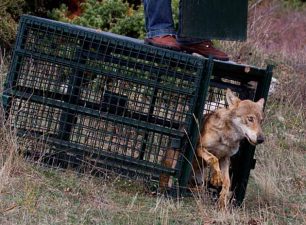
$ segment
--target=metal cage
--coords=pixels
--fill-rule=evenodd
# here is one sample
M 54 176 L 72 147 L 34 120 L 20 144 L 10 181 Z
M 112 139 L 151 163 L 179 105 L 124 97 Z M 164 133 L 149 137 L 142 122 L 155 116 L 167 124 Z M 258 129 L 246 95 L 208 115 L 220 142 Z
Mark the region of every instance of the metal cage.
M 22 16 L 12 63 L 5 87 L 5 107 L 17 132 L 23 139 L 26 155 L 57 165 L 76 167 L 86 170 L 102 167 L 131 175 L 144 175 L 156 181 L 161 173 L 171 175 L 177 182 L 181 175 L 184 156 L 190 145 L 186 137 L 190 132 L 193 125 L 193 117 L 197 112 L 198 96 L 207 92 L 212 62 L 181 53 L 145 45 L 140 41 L 108 33 L 100 32 L 82 27 L 30 16 Z M 173 168 L 166 168 L 162 163 L 168 148 L 176 149 Z
M 73 25 L 26 15 L 21 17 L 14 53 L 3 96 L 3 103 L 6 114 L 23 142 L 23 152 L 28 158 L 52 165 L 77 168 L 82 171 L 95 171 L 101 168 L 107 169 L 131 176 L 142 176 L 154 182 L 163 174 L 171 176 L 173 181 L 173 187 L 186 187 L 191 173 L 191 164 L 199 133 L 196 117 L 200 122 L 204 114 L 225 105 L 224 90 L 229 87 L 241 97 L 256 100 L 267 95 L 272 73 L 271 67 L 263 69 L 197 57 L 182 53 L 145 45 L 142 41 Z M 243 142 L 239 152 L 233 160 L 232 169 L 234 189 L 238 203 L 243 200 L 250 170 L 253 166 L 254 148 Z M 163 165 L 168 149 L 173 150 L 171 167 Z

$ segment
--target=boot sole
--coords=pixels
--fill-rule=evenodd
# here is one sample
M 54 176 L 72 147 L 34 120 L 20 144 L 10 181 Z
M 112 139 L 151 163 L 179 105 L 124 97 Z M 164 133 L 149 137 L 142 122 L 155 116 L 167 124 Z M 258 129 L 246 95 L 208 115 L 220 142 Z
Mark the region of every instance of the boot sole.
M 182 49 L 177 48 L 165 45 L 161 45 L 149 42 L 147 42 L 145 41 L 144 43 L 149 45 L 157 47 L 171 50 L 178 51 L 182 51 Z

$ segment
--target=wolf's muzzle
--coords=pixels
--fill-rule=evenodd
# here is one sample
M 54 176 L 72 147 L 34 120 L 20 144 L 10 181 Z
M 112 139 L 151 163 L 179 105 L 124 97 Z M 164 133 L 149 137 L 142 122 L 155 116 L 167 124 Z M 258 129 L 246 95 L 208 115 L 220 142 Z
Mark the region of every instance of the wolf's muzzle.
M 257 144 L 260 144 L 264 142 L 265 140 L 263 135 L 258 135 L 257 138 Z

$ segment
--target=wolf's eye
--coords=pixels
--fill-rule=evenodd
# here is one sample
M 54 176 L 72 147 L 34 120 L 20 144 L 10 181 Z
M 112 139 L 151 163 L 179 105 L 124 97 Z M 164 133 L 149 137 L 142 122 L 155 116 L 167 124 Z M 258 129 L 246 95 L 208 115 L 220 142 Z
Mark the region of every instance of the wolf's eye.
M 247 118 L 249 122 L 254 122 L 254 118 L 253 117 L 249 117 Z

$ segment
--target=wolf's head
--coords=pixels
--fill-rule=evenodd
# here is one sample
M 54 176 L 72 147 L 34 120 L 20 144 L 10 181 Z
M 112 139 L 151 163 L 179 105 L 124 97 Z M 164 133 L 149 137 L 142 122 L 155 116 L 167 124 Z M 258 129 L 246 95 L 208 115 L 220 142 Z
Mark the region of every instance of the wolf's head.
M 233 123 L 236 127 L 241 133 L 252 145 L 256 145 L 264 142 L 264 136 L 262 130 L 261 125 L 263 118 L 263 112 L 264 102 L 265 102 L 263 98 L 256 102 L 249 100 L 241 100 L 233 94 L 231 90 L 227 88 L 226 98 L 229 106 L 229 110 L 231 110 L 232 118 Z

